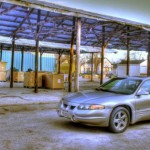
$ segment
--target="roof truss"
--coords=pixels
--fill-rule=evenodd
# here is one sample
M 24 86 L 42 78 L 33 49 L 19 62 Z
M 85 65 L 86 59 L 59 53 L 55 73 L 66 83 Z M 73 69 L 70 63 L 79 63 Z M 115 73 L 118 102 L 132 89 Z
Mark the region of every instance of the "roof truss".
M 34 8 L 28 8 L 23 6 L 2 2 L 0 5 L 0 36 L 13 37 L 14 34 L 16 39 L 25 39 L 36 40 L 38 37 L 40 41 L 49 42 L 65 44 L 71 44 L 71 36 L 73 31 L 77 32 L 76 31 L 76 27 L 72 28 L 73 24 L 73 17 L 58 13 L 41 10 L 40 20 L 41 21 L 37 22 L 38 10 Z M 103 36 L 105 36 L 105 47 L 112 49 L 126 49 L 126 42 L 128 37 L 130 43 L 130 49 L 134 50 L 138 50 L 147 51 L 148 47 L 148 43 L 150 42 L 149 36 L 149 32 L 140 27 L 130 26 L 130 30 L 126 31 L 128 25 L 123 24 L 119 23 L 109 20 L 99 20 L 87 18 L 81 18 L 82 24 L 82 30 L 81 45 L 83 46 L 100 47 L 101 49 Z M 36 32 L 37 26 L 39 26 L 39 30 L 37 34 Z M 105 26 L 105 32 L 101 29 Z

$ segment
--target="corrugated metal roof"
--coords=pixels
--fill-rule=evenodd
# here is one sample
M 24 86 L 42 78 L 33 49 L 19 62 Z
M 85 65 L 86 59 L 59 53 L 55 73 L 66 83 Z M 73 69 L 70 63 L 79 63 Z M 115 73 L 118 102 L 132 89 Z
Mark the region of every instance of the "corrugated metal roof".
M 8 37 L 12 37 L 15 33 L 17 39 L 21 39 L 23 38 L 32 40 L 39 36 L 39 40 L 43 42 L 50 42 L 55 43 L 55 47 L 58 44 L 66 45 L 71 43 L 71 36 L 74 29 L 72 28 L 73 24 L 73 16 L 66 15 L 63 13 L 56 13 L 55 11 L 51 12 L 49 11 L 41 10 L 40 18 L 40 22 L 37 24 L 38 10 L 39 7 L 35 8 L 27 8 L 33 6 L 29 3 L 24 3 L 24 6 L 16 5 L 3 2 L 4 3 L 0 3 L 1 7 L 0 8 L 0 35 Z M 119 22 L 109 19 L 102 19 L 98 20 L 84 17 L 81 18 L 82 23 L 81 46 L 87 46 L 90 48 L 86 48 L 86 51 L 93 51 L 92 47 L 98 47 L 100 49 L 102 45 L 103 35 L 105 35 L 105 43 L 108 49 L 127 49 L 127 39 L 129 39 L 130 50 L 141 50 L 146 51 L 148 47 L 148 44 L 150 36 L 148 31 L 143 30 L 141 26 L 136 27 L 131 25 L 128 29 L 128 24 Z M 37 35 L 36 32 L 37 26 L 40 26 L 40 31 Z M 104 32 L 103 27 L 106 27 Z M 13 0 L 14 3 L 18 1 Z M 29 7 L 23 7 L 27 5 Z M 46 46 L 46 43 L 43 44 Z M 56 51 L 59 49 L 55 49 Z M 20 3 L 20 1 L 17 2 Z

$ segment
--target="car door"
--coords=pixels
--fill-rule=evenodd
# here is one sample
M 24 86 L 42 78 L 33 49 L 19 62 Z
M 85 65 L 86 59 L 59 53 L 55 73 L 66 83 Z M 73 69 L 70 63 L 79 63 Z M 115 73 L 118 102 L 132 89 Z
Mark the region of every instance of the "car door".
M 135 105 L 136 111 L 136 119 L 137 121 L 148 120 L 150 119 L 150 80 L 148 80 L 144 82 L 141 86 L 139 90 L 140 91 L 144 90 L 142 91 L 144 91 L 143 94 L 139 95 L 136 96 L 136 107 Z M 145 91 L 145 95 L 144 93 Z

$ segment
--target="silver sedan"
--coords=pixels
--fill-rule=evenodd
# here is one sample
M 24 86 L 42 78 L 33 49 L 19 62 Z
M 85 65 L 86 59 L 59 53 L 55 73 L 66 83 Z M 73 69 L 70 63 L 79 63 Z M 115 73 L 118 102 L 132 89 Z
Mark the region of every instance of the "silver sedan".
M 60 102 L 58 106 L 58 114 L 60 117 L 64 117 L 69 119 L 73 121 L 73 122 L 77 122 L 89 125 L 100 126 L 105 126 L 109 127 L 110 131 L 116 133 L 120 133 L 125 131 L 129 125 L 129 124 L 133 124 L 137 122 L 150 119 L 150 78 L 142 77 L 128 77 L 126 78 L 115 78 L 110 80 L 94 90 L 86 91 L 70 94 L 64 97 Z

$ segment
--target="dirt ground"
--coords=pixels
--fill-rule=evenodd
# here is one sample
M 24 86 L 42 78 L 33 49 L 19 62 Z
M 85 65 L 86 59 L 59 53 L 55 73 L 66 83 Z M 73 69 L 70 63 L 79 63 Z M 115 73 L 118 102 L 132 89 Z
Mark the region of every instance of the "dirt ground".
M 66 119 L 58 117 L 56 111 L 56 107 L 59 101 L 63 95 L 67 94 L 67 84 L 65 85 L 65 89 L 59 90 L 39 89 L 39 93 L 35 94 L 33 89 L 23 88 L 22 83 L 15 83 L 13 89 L 9 89 L 9 83 L 0 83 L 0 150 L 149 150 L 150 144 L 149 145 L 150 133 L 150 125 L 149 121 L 140 123 L 130 126 L 126 132 L 119 134 L 113 134 L 109 132 L 107 128 L 93 127 L 73 123 Z M 84 90 L 93 89 L 98 86 L 99 86 L 99 82 L 91 82 L 87 81 L 85 82 L 81 82 L 80 90 Z
M 113 134 L 109 132 L 107 128 L 91 127 L 73 123 L 66 119 L 58 117 L 55 109 L 46 110 L 41 108 L 40 110 L 30 111 L 25 111 L 11 112 L 6 110 L 0 113 L 0 119 L 0 150 L 149 150 L 150 129 L 149 122 L 144 122 L 133 125 L 135 126 L 130 126 L 126 132 L 119 134 Z

